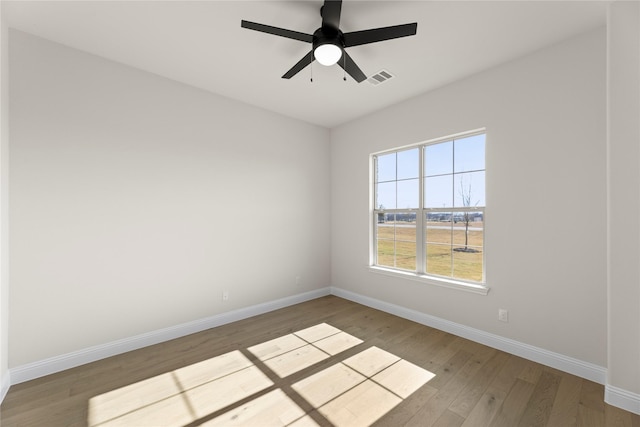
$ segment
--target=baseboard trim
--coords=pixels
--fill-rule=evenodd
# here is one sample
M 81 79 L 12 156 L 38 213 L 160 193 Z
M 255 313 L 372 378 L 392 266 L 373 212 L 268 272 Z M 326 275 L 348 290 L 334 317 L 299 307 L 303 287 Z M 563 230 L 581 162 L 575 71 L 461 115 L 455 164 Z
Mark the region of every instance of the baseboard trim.
M 486 345 L 572 374 L 605 385 L 605 402 L 633 413 L 640 414 L 640 395 L 606 384 L 606 368 L 563 355 L 463 325 L 390 303 L 335 287 L 315 290 L 252 306 L 239 309 L 190 322 L 54 357 L 10 369 L 0 380 L 0 403 L 4 400 L 10 386 L 113 356 L 248 318 L 331 294 L 367 306 Z
M 516 355 L 595 382 L 601 384 L 606 384 L 606 368 L 587 362 L 503 337 L 450 321 L 400 306 L 355 293 L 336 287 L 331 287 L 331 294 L 346 299 L 428 326 Z
M 605 394 L 604 399 L 607 404 L 618 407 L 630 412 L 640 415 L 640 394 L 635 393 L 609 385 L 605 385 Z
M 10 373 L 8 370 L 0 380 L 0 403 L 2 403 L 10 387 L 11 383 L 10 377 Z
M 279 309 L 321 297 L 330 294 L 330 288 L 322 288 L 272 301 L 223 313 L 206 318 L 170 327 L 100 345 L 16 367 L 9 370 L 10 385 L 17 384 L 120 354 L 181 337 Z M 1 391 L 4 391 L 4 377 Z

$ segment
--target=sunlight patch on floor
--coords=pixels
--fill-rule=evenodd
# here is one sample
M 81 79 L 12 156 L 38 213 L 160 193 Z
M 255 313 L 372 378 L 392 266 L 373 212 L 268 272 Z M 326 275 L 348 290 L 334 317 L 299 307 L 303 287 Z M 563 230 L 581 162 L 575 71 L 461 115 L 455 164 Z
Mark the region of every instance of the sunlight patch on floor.
M 353 356 L 314 375 L 297 382 L 292 387 L 335 426 L 369 426 L 436 375 L 377 347 L 372 347 Z
M 402 359 L 372 377 L 373 381 L 383 386 L 403 399 L 407 398 L 430 380 L 436 376 L 433 373 L 409 362 Z
M 344 361 L 343 363 L 368 377 L 372 376 L 400 360 L 400 358 L 390 353 L 380 349 L 374 346 L 367 349 Z
M 321 361 L 357 345 L 363 341 L 325 323 L 323 323 L 248 348 L 258 359 L 262 361 L 279 376 L 283 378 L 309 367 Z
M 91 398 L 89 402 L 89 426 L 135 425 L 146 426 L 184 425 L 250 396 L 274 384 L 271 380 L 239 351 L 235 351 L 223 355 L 117 389 Z
M 308 401 L 313 407 L 318 408 L 366 380 L 366 377 L 349 368 L 342 363 L 338 363 L 312 376 L 306 378 L 292 385 L 292 388 Z
M 313 345 L 317 347 L 327 353 L 331 355 L 335 355 L 340 353 L 361 343 L 363 341 L 344 332 L 340 332 L 336 334 L 325 338 L 324 338 L 313 343 Z
M 307 345 L 307 342 L 292 334 L 289 334 L 251 347 L 247 349 L 252 353 L 260 360 L 263 361 L 271 358 L 276 357 L 288 352 Z
M 302 347 L 271 359 L 265 360 L 264 363 L 281 378 L 286 377 L 294 373 L 302 370 L 330 357 L 328 354 L 311 345 L 306 345 Z
M 293 333 L 308 342 L 312 343 L 335 334 L 342 332 L 341 330 L 325 323 L 322 323 Z
M 323 415 L 336 427 L 350 427 L 369 426 L 400 403 L 402 399 L 380 386 L 369 380 L 367 380 L 323 406 L 319 408 L 319 412 Z
M 280 389 L 276 389 L 245 404 L 207 422 L 201 425 L 210 427 L 253 426 L 289 426 L 294 422 L 300 420 L 306 416 L 305 412 L 290 398 Z M 316 422 L 310 419 L 311 424 L 306 424 L 317 426 Z M 309 419 L 304 421 L 309 423 Z
M 268 375 L 284 378 L 359 345 L 363 341 L 328 324 L 324 323 L 247 348 L 261 363 L 255 364 L 239 350 L 228 353 L 129 385 L 89 399 L 88 427 L 116 426 L 182 426 L 192 423 L 209 426 L 282 426 L 303 427 L 319 425 L 290 396 L 318 410 L 314 417 L 322 416 L 337 427 L 368 426 L 392 409 L 436 375 L 378 347 L 370 347 L 348 358 L 291 385 L 292 394 L 275 387 Z
M 346 333 L 337 328 L 325 323 L 317 325 L 247 348 L 253 354 L 281 378 L 291 375 L 330 357 L 362 343 L 362 340 Z

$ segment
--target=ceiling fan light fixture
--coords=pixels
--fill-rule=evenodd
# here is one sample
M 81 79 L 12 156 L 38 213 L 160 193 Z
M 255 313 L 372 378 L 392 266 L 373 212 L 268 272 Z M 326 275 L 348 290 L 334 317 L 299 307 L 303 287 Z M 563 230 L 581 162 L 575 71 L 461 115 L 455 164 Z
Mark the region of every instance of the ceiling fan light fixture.
M 314 56 L 317 61 L 322 65 L 327 66 L 331 66 L 335 64 L 339 61 L 342 56 L 342 49 L 335 44 L 329 43 L 318 45 L 314 50 Z

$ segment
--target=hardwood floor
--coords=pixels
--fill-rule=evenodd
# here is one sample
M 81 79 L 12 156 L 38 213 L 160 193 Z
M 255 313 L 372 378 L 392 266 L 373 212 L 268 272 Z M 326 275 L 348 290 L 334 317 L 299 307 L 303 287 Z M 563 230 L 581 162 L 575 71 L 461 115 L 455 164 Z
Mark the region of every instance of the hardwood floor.
M 168 342 L 124 354 L 11 387 L 0 409 L 0 424 L 4 427 L 22 426 L 195 425 L 234 425 L 245 419 L 262 427 L 271 416 L 283 424 L 331 426 L 332 422 L 347 425 L 406 426 L 619 426 L 640 427 L 640 417 L 603 403 L 603 386 L 560 371 L 379 311 L 333 296 L 328 296 Z M 324 323 L 343 332 L 325 339 L 328 333 L 312 338 L 294 333 Z M 287 346 L 297 349 L 295 354 L 285 353 Z M 182 413 L 171 408 L 183 407 Z

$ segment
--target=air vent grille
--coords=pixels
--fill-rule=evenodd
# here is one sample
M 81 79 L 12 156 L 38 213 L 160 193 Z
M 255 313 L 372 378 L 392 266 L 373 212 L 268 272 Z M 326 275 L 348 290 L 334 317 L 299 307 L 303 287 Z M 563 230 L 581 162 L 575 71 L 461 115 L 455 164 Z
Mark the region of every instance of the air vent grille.
M 386 70 L 382 70 L 377 73 L 371 76 L 367 79 L 372 85 L 376 86 L 389 80 L 393 78 L 395 76 Z

